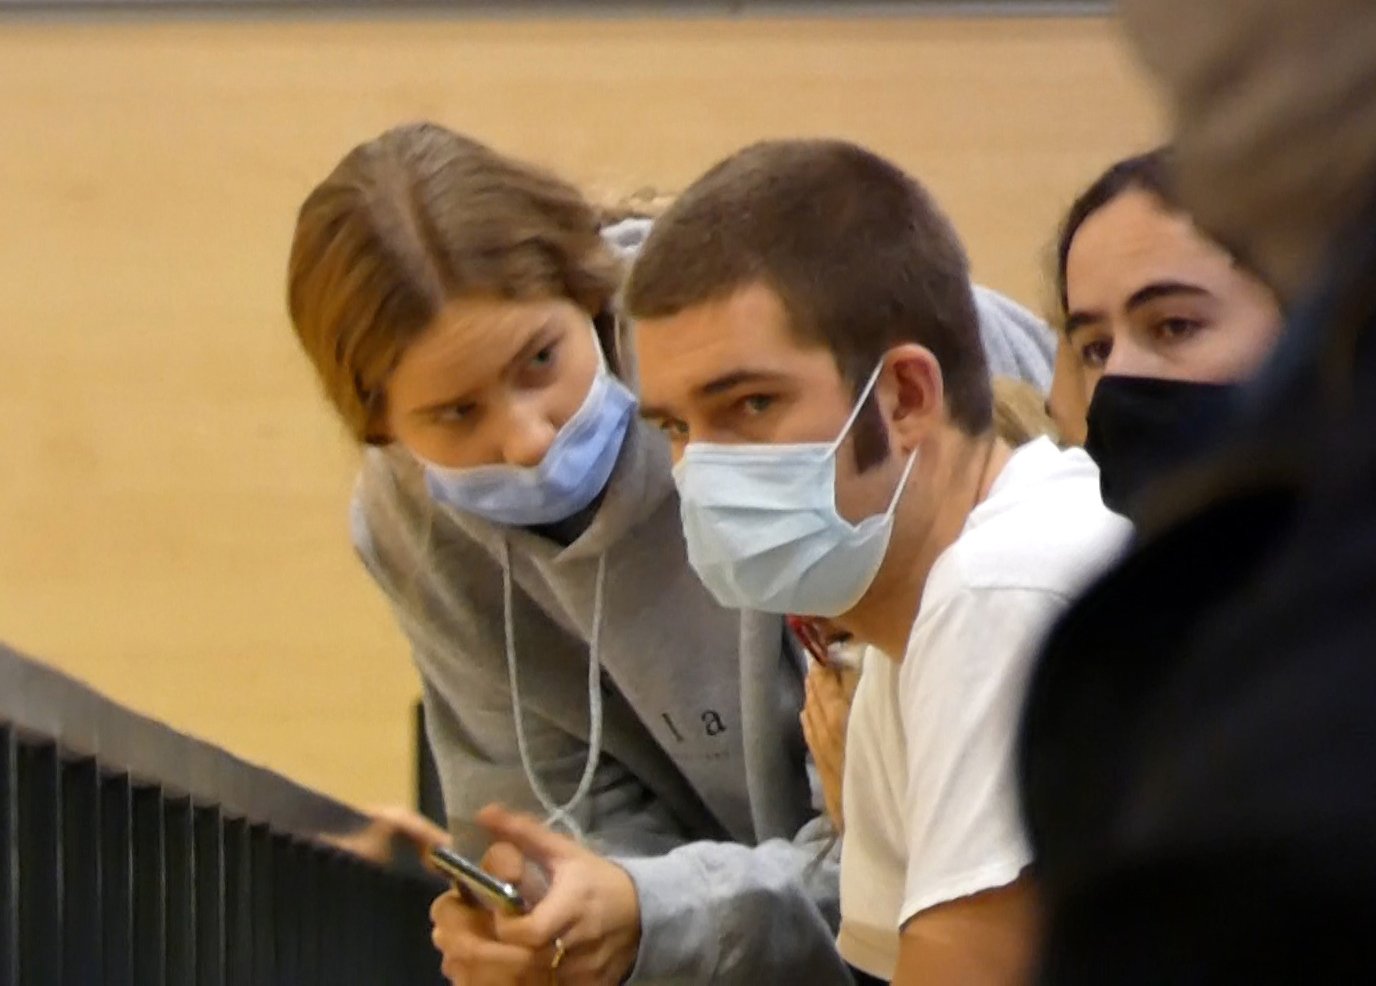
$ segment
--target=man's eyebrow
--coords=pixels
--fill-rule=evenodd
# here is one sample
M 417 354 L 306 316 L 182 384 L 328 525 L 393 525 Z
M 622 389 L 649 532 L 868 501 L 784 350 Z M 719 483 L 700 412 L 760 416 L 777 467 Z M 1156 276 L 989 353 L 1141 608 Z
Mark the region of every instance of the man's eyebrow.
M 726 393 L 736 388 L 748 385 L 777 382 L 786 378 L 786 374 L 768 370 L 748 368 L 728 372 L 695 387 L 693 392 L 696 397 L 711 397 Z M 672 410 L 666 407 L 650 405 L 640 405 L 639 414 L 642 418 L 653 420 L 666 420 L 675 416 Z
M 699 385 L 694 389 L 697 396 L 707 397 L 719 395 L 743 385 L 774 382 L 784 378 L 784 374 L 767 370 L 748 368 L 732 371 Z

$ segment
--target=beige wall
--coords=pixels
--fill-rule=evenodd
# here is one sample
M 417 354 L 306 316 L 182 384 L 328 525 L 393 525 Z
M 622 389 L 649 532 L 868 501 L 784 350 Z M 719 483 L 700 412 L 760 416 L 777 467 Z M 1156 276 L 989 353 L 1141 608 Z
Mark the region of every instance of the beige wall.
M 761 135 L 844 134 L 894 156 L 932 184 L 967 238 L 980 277 L 1038 303 L 1042 253 L 1059 210 L 1098 165 L 1152 139 L 1158 116 L 1107 24 L 1095 21 L 639 21 L 474 23 L 439 19 L 346 23 L 0 24 L 0 637 L 55 662 L 123 701 L 346 798 L 363 802 L 407 797 L 410 756 L 406 708 L 416 689 L 403 645 L 347 547 L 345 511 L 354 456 L 324 410 L 283 317 L 282 271 L 294 211 L 305 192 L 350 145 L 401 119 L 431 117 L 552 165 L 599 190 L 682 185 L 720 154 Z

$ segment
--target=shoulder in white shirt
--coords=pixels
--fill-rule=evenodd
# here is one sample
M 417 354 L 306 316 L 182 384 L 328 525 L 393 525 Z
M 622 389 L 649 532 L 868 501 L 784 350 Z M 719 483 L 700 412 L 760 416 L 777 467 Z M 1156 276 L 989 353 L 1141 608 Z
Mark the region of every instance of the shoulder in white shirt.
M 842 850 L 840 948 L 847 961 L 873 975 L 891 979 L 897 958 L 899 931 L 905 922 L 930 907 L 1013 882 L 1031 860 L 1021 823 L 1013 775 L 1013 745 L 1028 671 L 1046 632 L 1071 599 L 1120 551 L 1130 533 L 1127 523 L 1102 505 L 1095 465 L 1082 450 L 1061 451 L 1045 439 L 1017 449 L 983 502 L 973 510 L 959 538 L 937 560 L 930 573 L 901 666 L 871 649 L 851 713 L 843 794 L 846 829 Z

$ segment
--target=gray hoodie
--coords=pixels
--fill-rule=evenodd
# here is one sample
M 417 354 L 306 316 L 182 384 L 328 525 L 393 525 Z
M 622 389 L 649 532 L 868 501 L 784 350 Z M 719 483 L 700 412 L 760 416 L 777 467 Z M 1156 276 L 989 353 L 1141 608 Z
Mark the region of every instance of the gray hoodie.
M 501 527 L 434 502 L 427 493 L 421 468 L 401 449 L 369 449 L 356 493 L 353 537 L 370 572 L 389 597 L 414 650 L 451 828 L 461 850 L 479 854 L 486 840 L 470 819 L 491 800 L 541 814 L 519 759 L 503 639 L 503 559 L 509 557 L 521 705 L 532 769 L 557 803 L 577 788 L 589 742 L 589 702 L 585 697 L 598 559 L 605 556 L 604 610 L 601 630 L 603 749 L 589 796 L 573 813 L 595 846 L 619 859 L 637 887 L 642 917 L 641 954 L 631 982 L 732 983 L 849 983 L 832 941 L 838 919 L 836 859 L 826 853 L 832 830 L 816 813 L 799 723 L 804 667 L 777 617 L 724 610 L 713 601 L 688 566 L 666 443 L 640 421 L 633 423 L 601 505 L 587 530 L 566 548 L 526 530 Z

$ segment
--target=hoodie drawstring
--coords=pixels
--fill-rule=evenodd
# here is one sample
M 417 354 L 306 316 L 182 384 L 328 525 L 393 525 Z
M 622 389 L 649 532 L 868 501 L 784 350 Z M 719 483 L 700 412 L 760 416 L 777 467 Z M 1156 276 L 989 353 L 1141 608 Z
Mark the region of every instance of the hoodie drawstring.
M 573 814 L 590 791 L 600 758 L 603 720 L 603 706 L 601 686 L 601 637 L 606 560 L 605 554 L 599 556 L 595 583 L 593 621 L 589 653 L 588 678 L 589 733 L 588 752 L 581 778 L 572 796 L 562 805 L 556 804 L 537 775 L 529 752 L 520 697 L 515 642 L 513 586 L 509 543 L 503 540 L 503 609 L 506 659 L 519 756 L 522 768 L 533 793 L 547 815 L 545 824 L 563 828 L 576 839 L 582 841 L 583 833 Z

